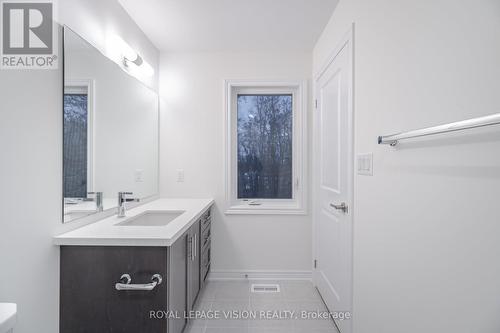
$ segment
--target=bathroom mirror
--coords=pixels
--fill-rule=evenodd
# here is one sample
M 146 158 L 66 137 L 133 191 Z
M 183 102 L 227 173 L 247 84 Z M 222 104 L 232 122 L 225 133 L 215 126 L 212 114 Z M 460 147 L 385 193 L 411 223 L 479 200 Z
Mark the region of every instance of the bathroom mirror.
M 159 99 L 156 93 L 108 58 L 68 27 L 64 27 L 64 68 L 63 147 L 63 176 L 64 222 L 70 221 L 103 211 L 117 208 L 117 193 L 121 191 L 134 193 L 130 197 L 143 200 L 158 194 L 158 181 Z

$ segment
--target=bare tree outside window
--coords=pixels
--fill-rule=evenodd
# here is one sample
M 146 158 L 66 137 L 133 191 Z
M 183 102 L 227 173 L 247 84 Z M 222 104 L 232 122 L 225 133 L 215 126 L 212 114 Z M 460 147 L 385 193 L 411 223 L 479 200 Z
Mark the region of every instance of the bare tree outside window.
M 64 94 L 64 159 L 63 166 L 64 188 L 64 198 L 87 198 L 87 142 L 88 112 L 87 108 L 88 98 L 87 94 Z
M 264 94 L 260 95 L 246 94 L 237 94 L 237 147 L 238 169 L 237 174 L 238 180 L 237 187 L 238 199 L 291 199 L 293 195 L 292 151 L 293 143 L 293 109 L 292 102 L 294 97 L 290 94 Z

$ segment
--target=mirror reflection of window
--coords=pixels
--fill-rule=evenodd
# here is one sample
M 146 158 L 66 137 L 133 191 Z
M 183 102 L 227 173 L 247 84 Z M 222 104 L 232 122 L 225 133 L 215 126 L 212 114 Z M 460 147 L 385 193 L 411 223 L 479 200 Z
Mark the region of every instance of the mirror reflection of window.
M 64 163 L 63 167 L 64 177 L 64 198 L 87 198 L 87 192 L 90 191 L 88 181 L 88 174 L 89 170 L 88 165 L 89 147 L 88 143 L 89 115 L 88 91 L 87 87 L 73 87 L 65 89 L 64 97 Z

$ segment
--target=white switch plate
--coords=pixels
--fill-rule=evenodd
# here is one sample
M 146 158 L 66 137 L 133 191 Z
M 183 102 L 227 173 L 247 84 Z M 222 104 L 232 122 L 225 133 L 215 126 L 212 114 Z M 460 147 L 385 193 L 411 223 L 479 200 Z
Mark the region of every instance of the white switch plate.
M 136 169 L 134 173 L 134 178 L 135 182 L 144 182 L 144 170 L 140 169 Z
M 184 182 L 184 170 L 182 169 L 178 169 L 177 172 L 177 182 Z
M 365 154 L 358 154 L 357 157 L 357 173 L 358 175 L 362 175 L 373 176 L 373 154 L 371 153 L 367 153 Z

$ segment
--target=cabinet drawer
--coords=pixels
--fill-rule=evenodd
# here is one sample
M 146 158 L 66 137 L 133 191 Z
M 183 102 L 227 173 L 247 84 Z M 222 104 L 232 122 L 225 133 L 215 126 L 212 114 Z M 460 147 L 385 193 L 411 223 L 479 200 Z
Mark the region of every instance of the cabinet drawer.
M 208 210 L 202 215 L 201 222 L 202 227 L 201 225 L 202 230 L 203 230 L 210 224 L 211 220 L 211 209 Z
M 201 273 L 202 271 L 201 278 L 203 282 L 206 278 L 210 268 L 211 258 L 211 249 L 210 245 L 211 241 L 209 240 L 206 248 L 204 249 L 201 260 Z
M 210 222 L 207 227 L 203 230 L 201 240 L 200 238 L 201 244 L 200 248 L 201 246 L 202 251 L 206 248 L 209 243 L 211 239 L 211 229 Z

